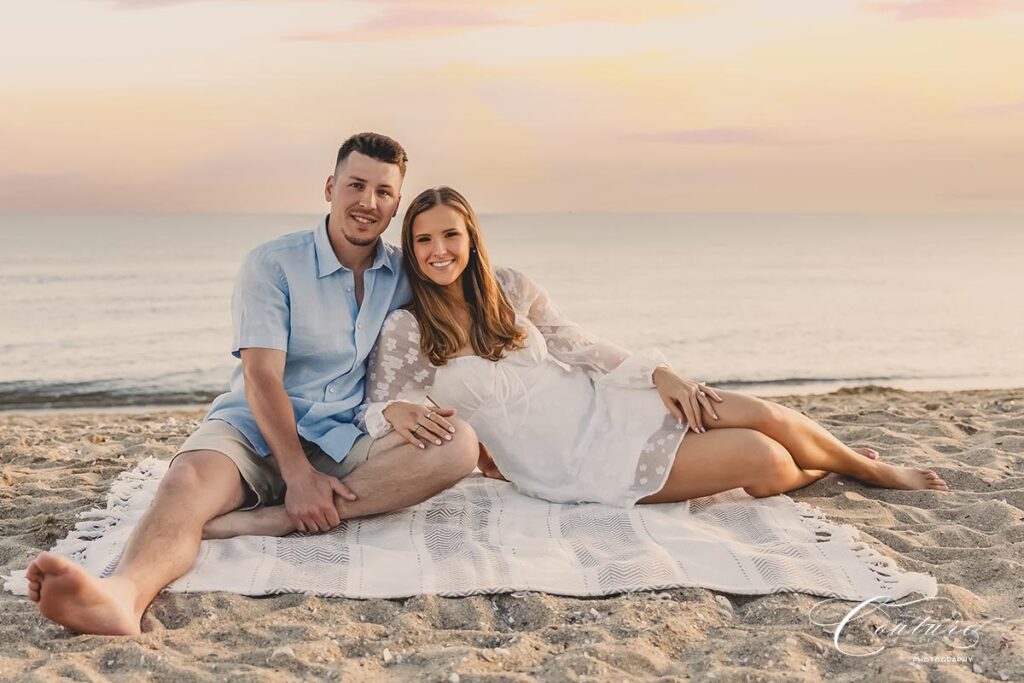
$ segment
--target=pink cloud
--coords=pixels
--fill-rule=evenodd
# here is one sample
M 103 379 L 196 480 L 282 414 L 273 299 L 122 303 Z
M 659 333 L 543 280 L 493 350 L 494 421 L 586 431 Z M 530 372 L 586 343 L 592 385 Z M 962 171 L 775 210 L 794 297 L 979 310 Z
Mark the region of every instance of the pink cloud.
M 734 145 L 757 146 L 795 146 L 829 144 L 845 141 L 838 139 L 816 139 L 795 137 L 773 129 L 750 127 L 710 127 L 706 128 L 683 129 L 653 133 L 630 134 L 630 138 L 670 144 L 689 145 Z
M 311 31 L 284 35 L 285 40 L 340 42 L 365 42 L 434 36 L 456 33 L 475 28 L 494 26 L 515 26 L 515 22 L 491 12 L 472 9 L 443 9 L 434 11 L 414 8 L 400 10 L 390 10 L 352 28 L 333 31 Z
M 994 188 L 972 189 L 953 189 L 940 194 L 944 198 L 958 201 L 990 204 L 995 203 L 1009 203 L 1021 205 L 1024 194 L 1021 188 Z
M 896 138 L 876 139 L 853 134 L 829 136 L 790 129 L 734 126 L 713 127 L 670 130 L 661 132 L 629 134 L 625 136 L 629 139 L 653 142 L 672 145 L 745 146 L 808 147 L 828 145 L 882 145 L 889 147 L 896 145 L 910 145 L 927 144 L 928 140 L 920 138 Z
M 115 183 L 105 184 L 85 174 L 72 172 L 59 172 L 57 173 L 17 173 L 0 176 L 0 211 L 22 211 L 53 210 L 55 206 L 61 207 L 72 206 L 76 208 L 89 209 L 101 208 L 103 204 L 103 197 L 118 196 L 130 197 L 138 195 L 129 188 L 119 186 Z
M 869 9 L 894 14 L 899 20 L 914 20 L 975 17 L 991 15 L 1004 10 L 1015 9 L 1013 0 L 881 0 L 862 4 Z
M 147 9 L 152 9 L 186 4 L 211 3 L 225 0 L 93 0 L 104 2 L 112 6 L 116 9 L 136 10 Z M 293 3 L 300 0 L 227 0 L 238 3 L 276 3 L 280 4 Z M 326 0 L 301 0 L 307 2 L 323 2 Z
M 638 136 L 648 140 L 679 144 L 702 145 L 720 145 L 741 144 L 746 145 L 773 144 L 774 136 L 771 132 L 765 129 L 746 127 L 713 127 L 711 128 L 687 129 L 648 134 Z
M 483 4 L 467 0 L 381 0 L 374 4 L 384 9 L 377 17 L 354 26 L 338 30 L 316 30 L 285 35 L 284 40 L 355 42 L 417 38 L 459 33 L 475 29 L 502 27 L 537 27 L 573 23 L 636 23 L 691 15 L 702 8 L 696 1 L 662 0 L 651 1 L 641 9 L 616 2 L 575 1 L 562 4 L 543 2 L 539 0 L 507 0 Z
M 359 4 L 379 10 L 379 14 L 372 19 L 339 29 L 314 29 L 283 35 L 282 39 L 292 41 L 361 42 L 399 40 L 455 34 L 478 29 L 508 27 L 538 27 L 574 23 L 638 24 L 656 20 L 677 18 L 707 11 L 707 0 L 648 0 L 641 6 L 614 0 L 497 0 L 482 4 L 477 0 L 353 0 Z M 116 9 L 129 10 L 156 9 L 175 6 L 219 2 L 233 2 L 237 4 L 283 4 L 291 2 L 322 3 L 328 0 L 91 0 L 105 3 Z
M 1024 114 L 1024 100 L 1014 102 L 991 105 L 985 105 L 972 107 L 966 110 L 968 114 L 982 116 L 1002 116 L 1009 115 Z

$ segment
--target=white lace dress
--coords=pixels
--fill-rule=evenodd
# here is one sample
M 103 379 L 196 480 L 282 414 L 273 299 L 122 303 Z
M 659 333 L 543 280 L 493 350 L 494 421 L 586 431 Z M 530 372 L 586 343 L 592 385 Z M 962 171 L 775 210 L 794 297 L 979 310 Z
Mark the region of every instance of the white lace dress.
M 367 432 L 378 438 L 392 429 L 381 413 L 394 399 L 426 404 L 426 394 L 443 407 L 451 407 L 476 430 L 479 440 L 486 445 L 500 471 L 522 493 L 558 503 L 598 502 L 626 508 L 663 487 L 686 429 L 664 408 L 651 379 L 654 369 L 665 362 L 661 353 L 633 354 L 591 336 L 560 313 L 545 291 L 515 270 L 499 267 L 495 274 L 528 337 L 523 348 L 508 353 L 497 362 L 476 356 L 455 357 L 438 368 L 421 352 L 419 325 L 411 312 L 399 309 L 389 314 L 370 360 L 364 407 Z

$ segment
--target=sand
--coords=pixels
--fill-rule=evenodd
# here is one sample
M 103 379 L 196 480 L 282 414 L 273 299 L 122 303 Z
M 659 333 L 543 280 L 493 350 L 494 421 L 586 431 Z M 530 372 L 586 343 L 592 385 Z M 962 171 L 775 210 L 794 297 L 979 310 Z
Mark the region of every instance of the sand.
M 425 596 L 402 600 L 350 600 L 291 595 L 258 598 L 222 593 L 160 595 L 145 615 L 141 637 L 121 638 L 75 635 L 43 619 L 28 599 L 0 593 L 0 676 L 5 680 L 165 680 L 169 681 L 400 680 L 454 681 L 597 680 L 1024 680 L 1024 390 L 909 392 L 871 387 L 822 395 L 772 399 L 808 413 L 850 444 L 875 447 L 890 463 L 927 465 L 940 473 L 953 489 L 950 494 L 878 490 L 833 475 L 791 495 L 823 509 L 832 520 L 856 525 L 866 539 L 907 570 L 932 572 L 947 603 L 932 603 L 945 626 L 980 624 L 974 648 L 957 649 L 921 632 L 883 640 L 862 619 L 844 634 L 844 649 L 861 653 L 885 645 L 882 653 L 858 657 L 838 651 L 825 628 L 812 624 L 809 615 L 821 599 L 803 594 L 740 597 L 695 588 L 590 599 L 572 599 L 533 593 L 449 599 Z M 102 504 L 114 476 L 149 456 L 167 458 L 198 423 L 201 412 L 164 410 L 147 413 L 0 414 L 0 574 L 24 568 L 34 555 L 68 533 L 78 513 Z M 909 607 L 905 619 L 918 624 L 922 613 Z M 962 658 L 966 661 L 917 661 L 927 657 Z

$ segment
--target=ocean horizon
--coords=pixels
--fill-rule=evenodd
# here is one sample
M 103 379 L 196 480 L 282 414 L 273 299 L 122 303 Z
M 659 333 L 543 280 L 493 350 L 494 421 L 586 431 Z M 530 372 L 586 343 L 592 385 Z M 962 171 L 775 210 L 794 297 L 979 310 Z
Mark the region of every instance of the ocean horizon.
M 764 395 L 815 393 L 871 384 L 914 390 L 1024 387 L 1024 280 L 1019 265 L 1024 249 L 1020 215 L 838 214 L 628 214 L 573 212 L 482 215 L 481 222 L 493 263 L 518 268 L 548 290 L 567 315 L 601 337 L 633 350 L 661 348 L 679 373 L 717 386 Z M 0 322 L 0 410 L 206 403 L 225 389 L 234 360 L 230 355 L 230 295 L 236 271 L 249 248 L 279 235 L 315 227 L 319 214 L 195 214 L 39 216 L 0 214 Z M 398 242 L 400 216 L 384 236 Z

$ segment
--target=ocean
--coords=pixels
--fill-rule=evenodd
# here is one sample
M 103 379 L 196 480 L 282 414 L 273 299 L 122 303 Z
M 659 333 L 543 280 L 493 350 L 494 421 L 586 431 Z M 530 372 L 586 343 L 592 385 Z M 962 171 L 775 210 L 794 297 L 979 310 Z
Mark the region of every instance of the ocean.
M 493 263 L 519 268 L 544 287 L 567 314 L 597 335 L 630 349 L 660 348 L 681 374 L 718 386 L 765 395 L 818 392 L 869 384 L 911 389 L 956 389 L 1024 386 L 1024 233 L 1021 216 L 677 214 L 564 214 L 483 215 L 481 222 Z M 317 215 L 0 216 L 0 409 L 205 403 L 225 389 L 232 366 L 230 296 L 236 271 L 248 249 L 277 235 L 315 227 Z M 401 224 L 396 218 L 384 238 L 397 243 Z

